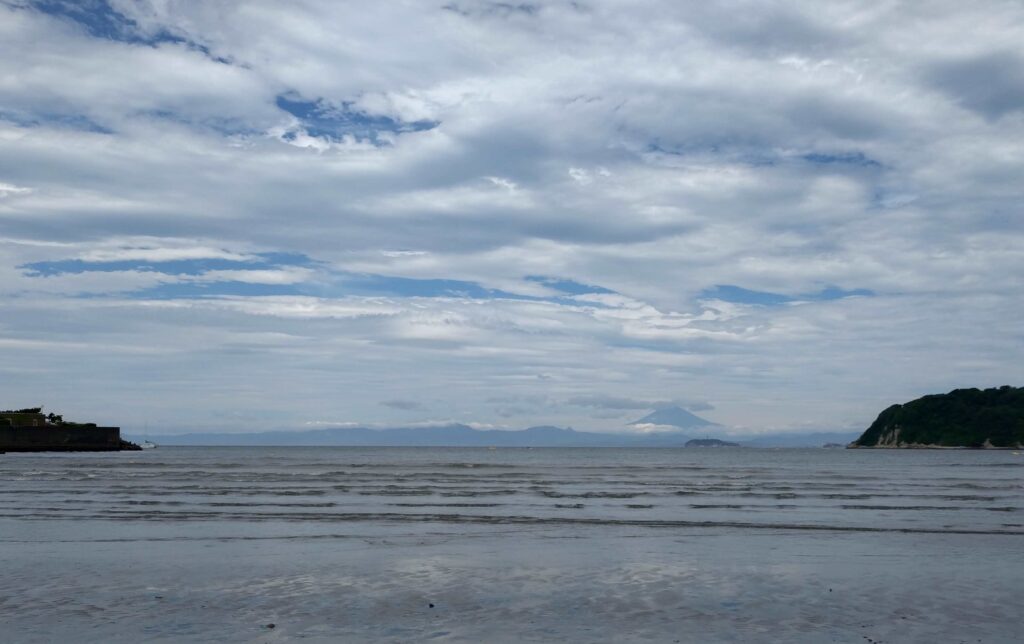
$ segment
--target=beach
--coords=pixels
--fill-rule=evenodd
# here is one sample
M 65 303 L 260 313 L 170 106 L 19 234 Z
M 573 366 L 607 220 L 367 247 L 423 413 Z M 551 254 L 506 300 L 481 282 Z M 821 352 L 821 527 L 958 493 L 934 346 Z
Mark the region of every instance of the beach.
M 1021 459 L 1006 452 L 883 452 L 832 450 L 574 450 L 219 448 L 161 448 L 141 453 L 94 455 L 5 455 L 2 460 L 0 622 L 6 641 L 367 641 L 936 642 L 1014 642 L 1024 638 L 1016 599 L 1024 587 Z

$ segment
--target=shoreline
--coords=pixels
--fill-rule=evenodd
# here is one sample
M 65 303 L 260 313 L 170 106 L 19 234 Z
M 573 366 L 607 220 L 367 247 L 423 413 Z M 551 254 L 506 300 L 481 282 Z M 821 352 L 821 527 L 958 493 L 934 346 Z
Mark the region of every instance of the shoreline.
M 891 450 L 907 449 L 914 450 L 962 450 L 987 451 L 1024 450 L 1024 446 L 1020 445 L 1016 446 L 993 446 L 989 445 L 975 446 L 954 446 L 934 445 L 912 444 L 890 445 L 874 445 L 868 446 L 849 444 L 844 449 L 868 449 Z

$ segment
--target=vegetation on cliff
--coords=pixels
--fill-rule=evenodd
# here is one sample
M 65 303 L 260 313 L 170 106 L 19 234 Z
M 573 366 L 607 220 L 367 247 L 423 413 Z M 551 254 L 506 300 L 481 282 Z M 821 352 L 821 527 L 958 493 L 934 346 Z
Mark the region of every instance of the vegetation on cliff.
M 883 411 L 874 422 L 852 446 L 859 447 L 903 447 L 924 446 L 947 447 L 1024 447 L 1024 388 L 1004 386 L 990 389 L 958 389 L 945 394 L 929 395 L 907 403 L 894 405 Z
M 0 425 L 7 426 L 29 425 L 36 426 L 42 425 L 51 426 L 61 425 L 72 426 L 95 426 L 95 423 L 77 423 L 64 420 L 62 415 L 53 413 L 43 414 L 43 407 L 21 408 L 20 409 L 0 410 Z

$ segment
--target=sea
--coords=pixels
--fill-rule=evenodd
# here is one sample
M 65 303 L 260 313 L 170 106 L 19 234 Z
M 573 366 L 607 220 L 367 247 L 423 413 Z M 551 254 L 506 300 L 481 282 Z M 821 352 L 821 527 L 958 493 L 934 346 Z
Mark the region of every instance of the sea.
M 1024 641 L 1024 455 L 1010 451 L 774 449 L 160 447 L 139 452 L 0 455 L 0 642 L 718 642 L 995 643 Z

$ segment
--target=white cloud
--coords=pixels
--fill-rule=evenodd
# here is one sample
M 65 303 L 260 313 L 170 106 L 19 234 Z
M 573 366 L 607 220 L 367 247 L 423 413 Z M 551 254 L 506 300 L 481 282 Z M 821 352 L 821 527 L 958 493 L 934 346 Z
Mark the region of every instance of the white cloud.
M 1024 356 L 1014 322 L 1024 315 L 1024 229 L 1020 226 L 1024 145 L 1019 72 L 1011 63 L 1024 59 L 1024 9 L 1004 1 L 942 5 L 784 2 L 728 4 L 645 2 L 547 3 L 529 13 L 467 0 L 452 11 L 428 4 L 114 2 L 150 37 L 168 32 L 193 44 L 112 42 L 34 9 L 0 6 L 0 290 L 7 301 L 0 337 L 40 374 L 15 381 L 12 396 L 52 392 L 51 407 L 85 405 L 112 389 L 135 388 L 138 407 L 175 419 L 201 385 L 235 404 L 262 410 L 280 426 L 314 417 L 376 421 L 383 400 L 433 400 L 439 416 L 486 423 L 496 411 L 482 400 L 499 393 L 561 400 L 600 393 L 643 400 L 712 399 L 720 421 L 748 427 L 864 424 L 884 404 L 952 386 L 1019 383 Z M 71 259 L 89 262 L 253 261 L 267 252 L 300 253 L 332 269 L 415 279 L 462 280 L 524 296 L 554 298 L 559 290 L 524 277 L 541 276 L 610 288 L 615 294 L 568 294 L 556 301 L 474 300 L 467 297 L 274 296 L 142 301 L 124 294 L 180 280 L 304 286 L 315 294 L 327 268 L 244 265 L 189 277 L 130 270 L 33 276 L 20 266 Z M 832 286 L 875 291 L 879 296 L 766 308 L 701 296 L 719 283 L 799 297 Z M 151 361 L 121 352 L 89 362 L 92 376 L 71 388 L 66 359 L 80 344 L 174 347 L 183 358 Z M 527 412 L 521 422 L 613 426 L 618 420 L 578 417 L 580 408 L 557 404 L 502 406 Z M 276 106 L 283 94 L 331 106 L 335 135 Z M 160 396 L 143 389 L 139 373 L 159 372 Z M 437 122 L 433 129 L 403 132 L 400 123 Z M 189 373 L 222 359 L 191 383 Z
M 6 183 L 0 183 L 0 199 L 12 196 L 23 195 L 31 193 L 33 189 Z
M 280 269 L 226 270 L 216 270 L 208 271 L 190 279 L 190 281 L 203 282 L 210 282 L 233 281 L 252 284 L 282 285 L 299 284 L 308 281 L 316 275 L 315 271 L 302 267 L 289 267 Z
M 77 255 L 78 259 L 91 262 L 115 262 L 126 261 L 163 262 L 204 259 L 223 259 L 233 261 L 245 261 L 254 259 L 254 255 L 230 250 L 210 245 L 205 245 L 202 241 L 196 240 L 165 238 L 115 238 L 106 240 L 98 245 L 94 245 Z

